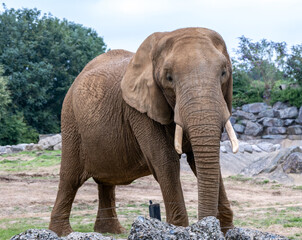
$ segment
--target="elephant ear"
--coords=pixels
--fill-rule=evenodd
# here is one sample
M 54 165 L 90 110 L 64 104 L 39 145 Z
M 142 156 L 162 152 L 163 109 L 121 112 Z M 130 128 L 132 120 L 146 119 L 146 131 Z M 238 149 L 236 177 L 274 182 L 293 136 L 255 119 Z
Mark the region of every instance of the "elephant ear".
M 172 110 L 165 98 L 162 91 L 157 84 L 153 75 L 153 55 L 156 51 L 158 41 L 166 34 L 164 33 L 154 33 L 147 38 L 140 46 L 136 53 L 128 65 L 121 83 L 122 95 L 127 104 L 136 109 L 142 113 L 147 113 L 148 116 L 154 120 L 162 124 L 169 124 L 173 119 L 172 114 Z

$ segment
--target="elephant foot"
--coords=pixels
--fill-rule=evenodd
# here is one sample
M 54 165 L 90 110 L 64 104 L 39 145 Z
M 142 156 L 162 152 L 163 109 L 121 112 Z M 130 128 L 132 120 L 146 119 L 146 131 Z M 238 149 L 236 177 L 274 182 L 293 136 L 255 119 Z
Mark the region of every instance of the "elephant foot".
M 126 233 L 126 229 L 123 227 L 122 226 L 117 219 L 108 220 L 108 219 L 105 221 L 97 221 L 95 222 L 94 231 L 97 232 L 104 233 L 108 233 L 119 234 Z
M 221 230 L 223 233 L 225 235 L 227 231 L 234 228 L 234 227 L 233 223 L 230 223 L 226 224 L 228 223 L 222 224 L 221 222 Z
M 56 233 L 59 237 L 63 236 L 67 236 L 68 235 L 72 232 L 73 232 L 73 231 L 68 221 L 68 224 L 54 224 L 51 222 L 49 226 L 49 230 L 50 230 Z

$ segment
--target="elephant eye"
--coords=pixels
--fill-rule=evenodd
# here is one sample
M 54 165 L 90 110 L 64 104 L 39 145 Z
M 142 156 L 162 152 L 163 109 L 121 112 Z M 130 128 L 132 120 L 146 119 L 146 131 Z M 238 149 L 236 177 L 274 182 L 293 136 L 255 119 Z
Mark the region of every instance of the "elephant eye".
M 166 77 L 166 79 L 170 82 L 174 81 L 173 80 L 172 76 L 170 75 L 172 74 L 167 74 Z
M 222 77 L 226 75 L 226 71 L 223 71 L 221 77 L 222 75 Z

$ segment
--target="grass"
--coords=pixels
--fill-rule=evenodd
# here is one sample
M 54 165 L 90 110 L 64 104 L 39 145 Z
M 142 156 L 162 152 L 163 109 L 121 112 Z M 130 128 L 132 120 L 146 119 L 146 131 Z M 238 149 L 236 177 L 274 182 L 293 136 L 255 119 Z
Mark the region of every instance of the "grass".
M 6 154 L 1 156 L 0 163 L 0 167 L 2 171 L 14 172 L 27 170 L 42 167 L 48 167 L 52 166 L 59 165 L 61 160 L 61 151 L 46 151 L 42 152 L 24 152 L 12 154 Z

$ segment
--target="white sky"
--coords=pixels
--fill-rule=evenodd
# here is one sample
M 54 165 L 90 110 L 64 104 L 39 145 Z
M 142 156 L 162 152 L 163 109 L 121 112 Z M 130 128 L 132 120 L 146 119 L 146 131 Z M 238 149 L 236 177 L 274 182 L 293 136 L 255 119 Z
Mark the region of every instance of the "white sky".
M 103 38 L 109 49 L 124 49 L 132 51 L 136 51 L 142 41 L 149 35 L 157 31 L 169 31 L 184 27 L 205 27 L 210 28 L 220 33 L 225 40 L 230 52 L 238 46 L 238 37 L 243 35 L 256 41 L 264 38 L 278 42 L 283 41 L 287 42 L 289 46 L 302 43 L 302 0 L 5 0 L 1 0 L 6 4 L 7 8 L 36 8 L 40 10 L 44 13 L 51 13 L 52 15 L 61 19 L 65 18 L 70 21 L 92 28 Z M 1 4 L 0 11 L 3 9 Z

